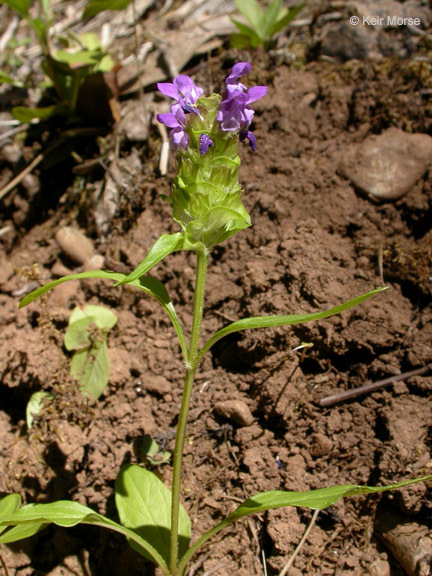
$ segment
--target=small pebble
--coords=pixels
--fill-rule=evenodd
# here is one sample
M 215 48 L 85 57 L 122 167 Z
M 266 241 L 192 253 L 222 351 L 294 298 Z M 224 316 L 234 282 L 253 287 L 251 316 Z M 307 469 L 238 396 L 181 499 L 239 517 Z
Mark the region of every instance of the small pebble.
M 83 271 L 100 270 L 104 269 L 105 263 L 105 257 L 99 254 L 95 254 L 89 258 L 84 264 L 83 267 Z
M 380 135 L 367 137 L 365 141 L 349 150 L 342 162 L 341 169 L 344 176 L 350 180 L 355 187 L 366 194 L 383 201 L 395 200 L 407 194 L 423 176 L 432 164 L 432 137 L 426 134 L 410 134 L 396 128 L 390 128 Z
M 91 240 L 85 236 L 83 232 L 76 228 L 65 226 L 57 231 L 55 238 L 61 249 L 66 256 L 74 262 L 82 265 L 93 256 L 94 252 L 93 244 Z
M 170 392 L 172 387 L 169 381 L 162 376 L 149 376 L 145 379 L 143 379 L 144 386 L 147 391 L 162 396 Z
M 333 445 L 332 441 L 328 437 L 321 433 L 316 433 L 311 435 L 311 445 L 309 449 L 310 452 L 313 457 L 319 457 L 327 455 L 331 452 Z
M 237 424 L 240 426 L 250 426 L 254 419 L 252 414 L 249 408 L 245 402 L 238 400 L 229 400 L 216 403 L 214 410 L 219 416 Z

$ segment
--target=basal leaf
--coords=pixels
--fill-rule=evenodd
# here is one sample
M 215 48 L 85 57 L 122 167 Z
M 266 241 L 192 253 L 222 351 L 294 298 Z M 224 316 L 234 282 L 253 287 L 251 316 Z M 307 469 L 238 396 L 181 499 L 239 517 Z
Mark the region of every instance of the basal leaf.
M 135 532 L 154 547 L 167 564 L 169 564 L 170 548 L 171 504 L 171 492 L 155 474 L 146 469 L 136 465 L 129 465 L 122 468 L 116 480 L 115 493 L 116 504 L 121 523 Z M 188 547 L 190 539 L 190 521 L 185 509 L 181 505 L 179 521 L 179 558 L 184 555 Z
M 259 30 L 260 22 L 263 16 L 263 12 L 257 0 L 234 0 L 236 6 L 239 11 L 244 17 L 248 19 L 253 26 L 255 30 Z
M 110 10 L 119 11 L 127 8 L 131 4 L 132 0 L 88 0 L 86 7 L 84 11 L 83 18 L 92 18 L 100 12 L 106 10 Z
M 152 545 L 141 538 L 138 534 L 119 524 L 111 520 L 76 502 L 70 501 L 59 501 L 48 504 L 29 504 L 12 513 L 0 516 L 0 526 L 13 526 L 30 525 L 54 523 L 59 526 L 66 527 L 71 527 L 81 523 L 104 527 L 122 534 L 127 538 L 134 541 L 140 546 L 145 549 L 151 559 L 162 568 L 164 575 L 168 576 L 168 569 L 165 562 L 158 552 Z
M 132 282 L 134 280 L 138 279 L 145 274 L 156 264 L 172 252 L 179 249 L 183 241 L 183 237 L 181 232 L 170 234 L 164 234 L 157 239 L 142 262 L 137 267 L 133 272 L 128 275 L 121 281 L 117 283 L 119 285 Z
M 231 34 L 231 44 L 235 47 L 241 49 L 250 47 L 255 48 L 263 44 L 263 41 L 253 29 L 247 25 L 231 17 L 231 20 L 242 34 Z
M 282 0 L 274 0 L 265 8 L 264 13 L 259 25 L 259 34 L 263 39 L 267 40 L 270 36 L 269 32 L 271 28 L 278 19 L 279 13 L 281 8 Z
M 101 342 L 97 342 L 89 349 L 77 351 L 72 358 L 70 370 L 72 376 L 78 380 L 82 391 L 96 401 L 103 392 L 109 381 L 110 365 L 106 341 Z
M 289 8 L 286 14 L 284 14 L 270 27 L 269 32 L 269 36 L 271 37 L 278 32 L 289 25 L 299 13 L 302 9 L 304 7 L 304 3 L 297 6 Z
M 46 527 L 46 523 L 35 522 L 37 523 L 30 523 L 12 527 L 1 533 L 0 538 L 0 543 L 6 544 L 18 541 L 32 536 Z
M 71 325 L 78 321 L 85 319 L 89 319 L 97 325 L 100 330 L 111 330 L 116 324 L 118 319 L 115 313 L 111 310 L 102 306 L 96 305 L 87 305 L 83 307 L 76 307 L 71 314 L 69 321 L 69 325 Z
M 226 326 L 212 336 L 203 347 L 199 353 L 199 361 L 203 357 L 206 352 L 218 341 L 227 335 L 241 330 L 291 325 L 320 320 L 340 313 L 346 310 L 356 306 L 371 297 L 387 289 L 386 287 L 382 287 L 362 295 L 330 309 L 325 311 L 307 314 L 286 315 L 274 316 L 265 316 L 242 319 Z

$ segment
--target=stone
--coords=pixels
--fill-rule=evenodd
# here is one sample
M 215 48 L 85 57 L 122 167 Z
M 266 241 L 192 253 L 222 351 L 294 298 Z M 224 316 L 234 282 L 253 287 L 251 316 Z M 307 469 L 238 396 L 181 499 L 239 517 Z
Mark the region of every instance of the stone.
M 94 249 L 92 241 L 80 230 L 76 228 L 68 226 L 66 226 L 59 229 L 56 234 L 55 238 L 62 251 L 69 259 L 78 264 L 83 264 L 92 257 L 94 253 Z
M 223 401 L 216 403 L 214 410 L 219 416 L 237 424 L 240 426 L 250 426 L 254 419 L 252 414 L 249 408 L 245 402 L 238 400 L 229 400 L 227 401 Z
M 84 264 L 83 267 L 83 271 L 101 270 L 104 268 L 105 264 L 105 259 L 103 255 L 97 254 L 95 254 L 89 258 Z
M 333 448 L 333 444 L 331 440 L 325 435 L 321 433 L 316 433 L 311 435 L 311 445 L 309 451 L 313 457 L 321 457 L 329 454 Z
M 148 392 L 163 396 L 164 395 L 171 392 L 172 387 L 169 381 L 162 376 L 152 375 L 147 377 L 143 383 L 145 388 Z
M 410 134 L 396 128 L 391 128 L 378 136 L 370 136 L 362 143 L 351 148 L 341 162 L 340 171 L 358 190 L 378 200 L 387 201 L 399 199 L 409 192 L 427 171 L 432 163 L 432 137 L 426 134 Z

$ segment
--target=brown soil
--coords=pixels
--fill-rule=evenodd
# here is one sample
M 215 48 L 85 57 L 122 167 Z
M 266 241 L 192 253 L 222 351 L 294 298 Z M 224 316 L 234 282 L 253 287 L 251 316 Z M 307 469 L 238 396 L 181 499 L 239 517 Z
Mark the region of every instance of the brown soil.
M 227 337 L 211 350 L 199 372 L 192 404 L 185 458 L 183 502 L 191 516 L 194 537 L 215 524 L 250 494 L 274 489 L 305 490 L 337 484 L 385 484 L 431 473 L 431 375 L 416 376 L 359 399 L 322 409 L 319 400 L 333 393 L 427 365 L 432 359 L 431 256 L 432 250 L 431 181 L 427 174 L 406 196 L 394 203 L 378 204 L 358 194 L 337 170 L 346 147 L 393 126 L 414 132 L 431 133 L 431 109 L 425 105 L 422 83 L 427 65 L 417 62 L 348 63 L 341 68 L 323 61 L 300 68 L 261 55 L 247 81 L 270 85 L 268 96 L 257 104 L 255 127 L 258 144 L 256 153 L 243 148 L 241 178 L 254 225 L 214 250 L 208 277 L 203 339 L 233 319 L 255 315 L 311 312 L 328 308 L 381 285 L 379 261 L 388 291 L 335 318 L 311 324 L 243 333 Z M 69 282 L 51 293 L 47 300 L 17 311 L 20 289 L 52 277 L 51 267 L 62 256 L 53 235 L 60 226 L 72 223 L 86 229 L 111 269 L 129 270 L 138 264 L 159 234 L 176 230 L 161 194 L 169 194 L 169 179 L 156 175 L 158 138 L 155 130 L 152 146 L 139 149 L 143 170 L 124 194 L 107 238 L 96 238 L 89 196 L 77 193 L 77 181 L 64 191 L 59 173 L 45 171 L 45 179 L 58 178 L 60 202 L 38 196 L 38 213 L 17 193 L 5 202 L 5 215 L 19 225 L 19 231 L 1 236 L 1 397 L 0 426 L 1 492 L 20 492 L 25 502 L 48 502 L 58 499 L 74 499 L 116 519 L 112 487 L 121 464 L 138 461 L 136 448 L 142 435 L 149 434 L 172 450 L 184 372 L 174 331 L 156 303 L 126 288 L 112 289 L 102 281 Z M 384 510 L 402 513 L 403 521 L 432 528 L 427 483 L 382 496 L 346 500 L 319 514 L 318 519 L 290 574 L 324 575 L 403 574 L 402 569 L 374 529 Z M 128 547 L 123 538 L 94 527 L 67 530 L 51 527 L 29 540 L 0 550 L 8 575 L 130 576 L 159 573 Z M 297 545 L 312 515 L 307 509 L 281 509 L 238 523 L 198 557 L 194 573 L 245 576 L 262 575 L 264 557 L 269 575 L 278 574 Z M 82 303 L 101 304 L 115 309 L 120 321 L 109 337 L 112 377 L 101 400 L 88 406 L 68 376 L 69 356 L 61 345 L 71 309 Z M 177 252 L 151 272 L 166 285 L 184 327 L 190 326 L 195 262 L 192 254 Z M 239 56 L 228 54 L 196 67 L 193 75 L 200 85 L 219 87 L 225 72 Z M 245 401 L 254 415 L 254 424 L 244 427 L 225 421 L 212 411 L 216 401 Z M 52 391 L 56 400 L 44 410 L 31 432 L 25 426 L 25 408 L 31 393 L 41 389 Z M 170 484 L 171 465 L 159 468 L 165 483 Z M 147 391 L 148 383 L 158 377 L 161 390 Z M 304 353 L 292 351 L 303 342 L 314 345 Z M 23 277 L 22 270 L 38 263 L 30 278 Z

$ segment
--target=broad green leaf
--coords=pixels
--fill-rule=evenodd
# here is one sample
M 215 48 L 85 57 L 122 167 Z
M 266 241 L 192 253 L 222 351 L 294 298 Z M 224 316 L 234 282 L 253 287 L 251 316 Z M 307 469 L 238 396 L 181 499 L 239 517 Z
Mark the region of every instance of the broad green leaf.
M 263 44 L 263 42 L 256 32 L 250 27 L 231 17 L 231 20 L 239 30 L 242 34 L 232 34 L 231 39 L 231 43 L 234 47 L 241 48 L 250 47 L 255 48 L 258 46 Z
M 16 11 L 17 12 L 23 17 L 27 17 L 28 16 L 30 5 L 31 7 L 32 0 L 3 0 L 2 3 L 5 4 Z
M 41 530 L 46 527 L 46 523 L 35 522 L 35 523 L 24 524 L 7 529 L 4 533 L 0 529 L 0 543 L 6 544 L 18 541 L 32 536 Z
M 299 13 L 302 9 L 304 7 L 304 3 L 295 7 L 291 7 L 286 13 L 279 17 L 278 21 L 271 26 L 269 30 L 269 36 L 271 37 L 278 32 L 290 24 Z
M 274 327 L 304 323 L 324 319 L 342 312 L 356 306 L 371 297 L 387 289 L 386 287 L 382 287 L 362 295 L 337 306 L 328 310 L 316 313 L 291 315 L 269 316 L 253 317 L 239 320 L 223 328 L 214 334 L 207 342 L 200 351 L 198 355 L 198 361 L 200 361 L 206 352 L 218 341 L 222 338 L 232 333 L 243 330 L 270 327 Z
M 184 567 L 196 551 L 208 540 L 232 523 L 246 516 L 272 509 L 290 506 L 311 508 L 320 510 L 328 507 L 341 498 L 375 493 L 397 489 L 419 482 L 431 480 L 432 475 L 424 477 L 405 481 L 387 486 L 375 487 L 352 485 L 335 486 L 303 492 L 275 491 L 260 493 L 242 503 L 235 511 L 219 524 L 206 533 L 190 547 L 179 566 L 179 574 L 183 573 Z
M 134 280 L 138 279 L 145 274 L 156 264 L 165 258 L 166 256 L 179 249 L 183 242 L 183 237 L 181 232 L 170 234 L 164 234 L 158 238 L 152 246 L 144 259 L 133 272 L 128 275 L 121 281 L 116 284 L 119 285 L 132 282 Z
M 87 349 L 91 344 L 89 333 L 89 327 L 93 320 L 92 318 L 84 318 L 80 320 L 77 320 L 68 326 L 65 334 L 64 343 L 65 346 L 68 351 L 79 350 Z
M 83 18 L 92 18 L 100 12 L 106 10 L 110 10 L 119 11 L 125 9 L 131 4 L 132 0 L 89 0 L 87 4 L 83 14 Z
M 128 281 L 127 284 L 136 287 L 155 298 L 163 307 L 170 318 L 178 336 L 184 359 L 188 360 L 188 352 L 186 343 L 181 326 L 178 320 L 175 310 L 164 285 L 156 279 L 147 276 L 143 276 L 138 280 Z M 96 270 L 94 271 L 84 272 L 70 275 L 60 278 L 41 287 L 35 290 L 23 298 L 19 304 L 19 308 L 26 306 L 52 289 L 61 284 L 67 281 L 94 278 L 106 279 L 118 283 L 122 282 L 127 276 L 123 274 L 109 271 Z
M 112 329 L 116 324 L 118 319 L 115 313 L 111 310 L 98 305 L 87 305 L 83 307 L 76 307 L 72 313 L 69 320 L 69 325 L 71 325 L 78 321 L 85 319 L 89 319 L 97 325 L 99 329 L 104 331 Z
M 97 400 L 103 392 L 109 381 L 110 365 L 106 341 L 96 342 L 90 349 L 76 351 L 72 359 L 70 370 L 71 376 L 78 380 L 83 393 L 90 396 L 92 399 Z
M 35 416 L 37 416 L 42 408 L 42 404 L 44 399 L 53 399 L 53 395 L 46 391 L 39 391 L 32 394 L 26 407 L 26 421 L 28 428 L 31 428 L 34 421 Z
M 136 465 L 129 465 L 122 468 L 117 478 L 115 488 L 115 500 L 121 523 L 138 534 L 142 538 L 151 544 L 168 565 L 169 564 L 170 548 L 171 504 L 171 492 L 155 474 L 146 469 Z M 179 530 L 179 557 L 181 558 L 187 551 L 190 539 L 190 520 L 184 508 L 180 505 Z
M 0 526 L 14 526 L 39 523 L 44 524 L 53 523 L 59 526 L 66 527 L 71 527 L 80 523 L 101 526 L 117 532 L 132 540 L 141 547 L 144 548 L 153 561 L 161 567 L 165 575 L 168 576 L 168 569 L 166 563 L 156 549 L 149 543 L 144 540 L 135 532 L 111 520 L 76 502 L 70 501 L 59 501 L 48 504 L 29 504 L 12 513 L 0 516 Z
M 263 17 L 263 12 L 257 0 L 234 0 L 236 6 L 239 11 L 253 26 L 256 31 L 258 31 L 262 17 Z
M 264 40 L 269 39 L 269 32 L 273 24 L 277 22 L 281 7 L 282 0 L 274 0 L 265 8 L 264 13 L 259 25 L 258 32 L 259 34 Z
M 42 120 L 46 120 L 56 115 L 63 114 L 66 108 L 62 105 L 52 105 L 47 107 L 39 108 L 28 108 L 23 106 L 19 106 L 12 108 L 12 114 L 15 119 L 22 123 L 28 123 L 36 119 Z

